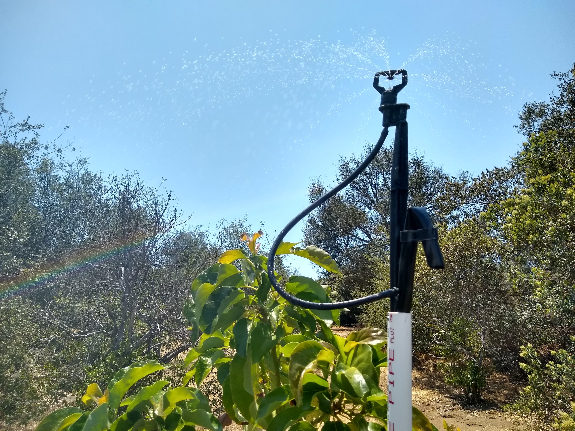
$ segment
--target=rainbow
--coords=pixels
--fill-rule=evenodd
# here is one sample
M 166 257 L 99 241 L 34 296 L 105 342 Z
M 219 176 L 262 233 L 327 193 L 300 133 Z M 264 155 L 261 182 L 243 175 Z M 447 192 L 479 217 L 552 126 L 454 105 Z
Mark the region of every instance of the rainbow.
M 93 264 L 127 252 L 139 246 L 149 239 L 156 235 L 144 235 L 140 234 L 126 241 L 110 243 L 104 245 L 96 248 L 94 247 L 81 249 L 66 257 L 55 262 L 48 262 L 40 264 L 37 268 L 23 270 L 19 275 L 4 280 L 0 280 L 0 301 L 35 289 L 63 275 L 83 270 Z

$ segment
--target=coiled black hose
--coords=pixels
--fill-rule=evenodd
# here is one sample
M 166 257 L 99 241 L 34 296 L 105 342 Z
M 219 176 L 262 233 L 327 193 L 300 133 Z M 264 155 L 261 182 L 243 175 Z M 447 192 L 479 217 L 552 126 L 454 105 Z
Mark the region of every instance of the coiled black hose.
M 282 242 L 286 234 L 300 221 L 307 215 L 330 198 L 348 185 L 361 174 L 376 156 L 383 144 L 388 134 L 388 127 L 384 127 L 379 139 L 373 149 L 368 156 L 356 170 L 341 183 L 321 197 L 305 209 L 287 224 L 277 237 L 268 255 L 268 275 L 271 283 L 279 294 L 288 301 L 294 305 L 309 309 L 326 310 L 340 309 L 350 307 L 354 307 L 397 295 L 399 291 L 398 287 L 361 298 L 346 301 L 331 303 L 319 303 L 302 300 L 288 293 L 278 283 L 274 273 L 274 259 L 278 248 Z

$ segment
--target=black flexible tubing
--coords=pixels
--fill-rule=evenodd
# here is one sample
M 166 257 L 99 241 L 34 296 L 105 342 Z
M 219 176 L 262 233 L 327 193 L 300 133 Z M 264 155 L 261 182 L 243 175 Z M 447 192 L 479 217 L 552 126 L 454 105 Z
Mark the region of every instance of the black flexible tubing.
M 341 183 L 321 197 L 305 209 L 287 224 L 277 237 L 269 253 L 267 265 L 268 269 L 268 275 L 271 283 L 279 295 L 294 305 L 309 309 L 324 310 L 332 310 L 358 306 L 393 296 L 399 293 L 399 289 L 394 288 L 361 298 L 346 301 L 331 303 L 319 303 L 302 300 L 288 293 L 278 283 L 274 273 L 274 259 L 278 248 L 285 236 L 295 225 L 316 208 L 348 185 L 356 178 L 360 175 L 376 156 L 383 144 L 388 134 L 388 127 L 384 127 L 379 139 L 371 152 L 358 168 Z

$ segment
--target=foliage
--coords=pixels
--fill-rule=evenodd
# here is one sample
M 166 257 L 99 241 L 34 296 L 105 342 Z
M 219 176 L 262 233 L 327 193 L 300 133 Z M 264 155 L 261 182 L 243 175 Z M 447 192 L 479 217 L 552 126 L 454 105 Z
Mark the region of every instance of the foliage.
M 529 383 L 521 392 L 519 400 L 513 406 L 516 410 L 527 412 L 535 412 L 546 420 L 553 419 L 566 424 L 569 417 L 575 417 L 573 406 L 575 402 L 575 337 L 573 337 L 567 350 L 563 349 L 547 352 L 544 356 L 530 344 L 522 347 L 521 352 L 522 363 L 521 367 L 528 376 Z
M 220 223 L 221 234 L 214 240 L 199 227 L 182 230 L 184 221 L 169 192 L 147 187 L 135 172 L 107 177 L 91 171 L 86 160 L 73 158 L 55 143 L 42 143 L 40 135 L 42 125 L 32 124 L 28 119 L 18 122 L 4 106 L 5 91 L 0 96 L 0 352 L 0 423 L 26 422 L 30 418 L 42 413 L 48 404 L 64 399 L 70 401 L 81 388 L 78 384 L 88 378 L 102 384 L 134 360 L 155 359 L 165 364 L 190 348 L 186 322 L 181 312 L 191 281 L 207 266 L 215 262 L 229 233 L 244 228 L 242 222 Z
M 127 393 L 137 381 L 164 367 L 156 362 L 137 363 L 119 372 L 103 393 L 97 384 L 89 385 L 82 401 L 95 405 L 93 410 L 85 412 L 77 408 L 60 409 L 45 417 L 35 430 L 40 431 L 65 430 L 192 430 L 197 426 L 217 431 L 234 422 L 245 425 L 250 429 L 285 430 L 371 430 L 386 429 L 387 396 L 378 386 L 381 368 L 387 364 L 384 334 L 380 329 L 365 329 L 354 332 L 343 338 L 333 333 L 329 326 L 339 318 L 337 311 L 306 310 L 290 305 L 272 289 L 266 272 L 268 259 L 257 253 L 256 240 L 260 233 L 251 236 L 245 235 L 250 254 L 238 249 L 225 252 L 216 263 L 195 279 L 191 286 L 191 296 L 183 311 L 191 325 L 191 337 L 198 342 L 187 354 L 185 362 L 189 367 L 183 381 L 183 386 L 167 388 L 168 382 L 161 380 Z M 293 275 L 286 282 L 286 289 L 297 297 L 316 302 L 330 302 L 328 291 L 312 279 Z M 198 389 L 205 381 L 216 378 L 222 388 L 222 400 L 225 413 L 216 418 L 212 412 L 209 399 Z M 339 270 L 334 263 L 327 264 L 326 255 L 316 248 L 303 253 L 288 242 L 279 247 L 280 253 L 302 255 L 332 271 Z M 421 413 L 414 408 L 414 430 L 431 430 L 435 429 Z

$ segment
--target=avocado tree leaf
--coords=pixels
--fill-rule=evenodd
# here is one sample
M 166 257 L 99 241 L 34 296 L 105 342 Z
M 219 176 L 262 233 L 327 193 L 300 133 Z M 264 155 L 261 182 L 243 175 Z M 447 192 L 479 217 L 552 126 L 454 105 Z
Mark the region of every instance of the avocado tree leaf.
M 255 403 L 255 396 L 246 390 L 246 386 L 250 386 L 252 382 L 244 382 L 245 378 L 245 369 L 248 361 L 246 358 L 239 355 L 235 355 L 230 364 L 230 385 L 233 402 L 243 416 L 249 421 L 252 419 L 251 407 L 252 403 Z
M 376 345 L 386 341 L 387 338 L 384 330 L 376 328 L 365 328 L 358 331 L 351 332 L 347 337 L 346 340 L 352 342 L 364 344 Z
M 228 309 L 218 316 L 217 322 L 211 328 L 212 332 L 219 330 L 224 331 L 235 322 L 239 319 L 246 313 L 246 309 L 249 304 L 249 299 L 245 298 L 235 303 Z
M 330 421 L 325 423 L 321 429 L 321 431 L 351 431 L 351 428 L 346 424 L 340 421 Z
M 91 412 L 84 412 L 74 423 L 68 426 L 69 427 L 64 430 L 67 431 L 83 431 L 84 427 L 85 424 Z
M 289 254 L 294 254 L 292 248 L 298 244 L 300 243 L 282 242 L 278 247 L 276 251 L 276 255 Z
M 324 379 L 317 375 L 313 373 L 306 373 L 302 379 L 302 401 L 301 405 L 304 409 L 310 407 L 314 396 L 319 393 L 324 391 L 329 388 L 329 383 Z
M 286 291 L 295 295 L 302 292 L 310 293 L 316 298 L 316 302 L 331 302 L 327 295 L 325 289 L 318 283 L 314 280 L 308 277 L 300 276 L 291 276 L 289 280 L 285 287 Z
M 160 392 L 170 382 L 162 380 L 151 385 L 141 388 L 136 395 L 125 400 L 119 406 L 129 405 L 128 406 L 126 411 L 129 412 L 134 409 L 143 402 L 149 400 L 153 396 Z
M 234 422 L 239 423 L 240 421 L 237 416 L 235 411 L 230 380 L 231 380 L 230 376 L 228 375 L 222 384 L 222 403 L 225 410 L 228 415 Z
M 250 335 L 250 339 L 252 356 L 252 363 L 257 363 L 269 352 L 274 348 L 278 341 L 276 337 L 272 333 L 272 328 L 270 324 L 266 322 L 259 322 L 257 326 L 253 327 Z
M 70 417 L 78 414 L 82 415 L 82 410 L 76 407 L 67 407 L 55 411 L 46 416 L 42 420 L 35 429 L 35 431 L 57 431 L 64 422 Z M 80 417 L 78 416 L 75 421 Z
M 304 421 L 299 421 L 290 427 L 288 431 L 316 431 L 316 427 L 311 424 L 310 422 Z
M 327 252 L 316 246 L 311 245 L 303 249 L 295 247 L 292 248 L 293 252 L 292 253 L 298 256 L 303 257 L 311 261 L 326 270 L 333 273 L 342 274 L 337 264 L 331 257 Z
M 288 386 L 284 385 L 277 388 L 267 394 L 261 401 L 259 405 L 256 421 L 257 421 L 263 418 L 274 411 L 279 407 L 284 404 L 289 400 L 290 396 L 290 391 Z
M 424 414 L 416 408 L 412 406 L 412 427 L 414 431 L 433 431 L 433 426 Z
M 341 379 L 341 389 L 353 397 L 361 398 L 369 392 L 369 387 L 365 379 L 361 373 L 356 367 L 350 367 L 342 372 Z
M 203 332 L 209 334 L 213 333 L 220 317 L 229 305 L 242 299 L 244 296 L 243 292 L 235 286 L 219 286 L 212 290 L 206 300 L 201 311 L 201 314 L 196 314 L 199 318 L 200 328 L 202 328 Z M 227 282 L 243 285 L 240 274 L 235 274 L 226 280 Z
M 218 419 L 214 415 L 203 410 L 198 409 L 196 410 L 182 410 L 182 421 L 187 425 L 194 425 L 199 426 L 208 430 L 215 431 L 222 431 L 222 426 Z
M 133 384 L 148 375 L 157 371 L 164 369 L 162 365 L 155 361 L 149 361 L 147 362 L 135 363 L 119 371 L 112 380 L 109 385 L 109 399 L 108 403 L 111 411 L 115 411 L 119 407 L 121 399 Z
M 228 250 L 222 254 L 218 260 L 218 263 L 225 264 L 229 264 L 238 259 L 243 259 L 247 258 L 244 253 L 240 250 L 239 249 L 235 249 L 233 250 Z
M 184 387 L 177 387 L 167 391 L 164 395 L 164 400 L 163 404 L 164 408 L 164 415 L 167 415 L 174 410 L 178 402 L 185 400 L 196 399 L 196 395 L 190 388 Z
M 108 403 L 103 403 L 91 412 L 87 419 L 85 424 L 82 431 L 104 431 L 109 428 L 108 415 Z M 110 410 L 115 411 L 117 407 Z
M 290 425 L 295 421 L 307 414 L 309 414 L 309 410 L 304 409 L 300 407 L 291 407 L 286 409 L 279 412 L 273 419 L 268 426 L 267 431 L 283 431 Z
M 309 365 L 313 363 L 317 360 L 318 355 L 324 348 L 320 343 L 314 340 L 307 340 L 295 347 L 291 354 L 290 359 L 289 372 L 288 372 L 292 394 L 298 394 L 298 390 L 300 385 L 300 381 Z
M 234 338 L 236 351 L 238 355 L 245 358 L 247 354 L 247 350 L 249 335 L 249 330 L 251 325 L 251 321 L 247 318 L 243 318 L 238 320 L 234 326 L 233 331 Z

